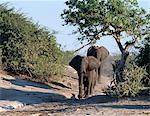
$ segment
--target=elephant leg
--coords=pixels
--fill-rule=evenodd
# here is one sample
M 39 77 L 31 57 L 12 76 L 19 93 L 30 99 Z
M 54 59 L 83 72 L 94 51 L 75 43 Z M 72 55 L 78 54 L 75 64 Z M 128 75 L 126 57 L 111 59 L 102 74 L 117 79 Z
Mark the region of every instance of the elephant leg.
M 79 93 L 78 97 L 80 100 L 83 96 L 82 87 L 83 89 L 83 75 L 82 73 L 79 77 Z
M 95 82 L 96 85 L 96 80 L 99 80 L 99 68 L 96 68 L 95 71 L 96 75 L 95 73 L 96 78 L 94 79 L 96 79 Z
M 90 93 L 90 88 L 88 84 L 87 91 L 85 97 L 85 98 L 89 97 Z
M 87 93 L 86 97 L 90 97 L 88 96 L 91 95 L 92 89 L 92 75 L 90 70 L 90 75 L 88 75 L 88 80 Z
M 94 90 L 95 84 L 96 86 L 96 81 L 94 80 L 94 76 L 91 84 L 91 89 L 90 94 L 92 95 Z
M 89 95 L 92 95 L 93 93 L 93 82 L 91 81 L 89 85 Z
M 96 71 L 94 70 L 93 70 L 92 74 L 91 77 L 92 75 L 91 80 L 91 89 L 90 93 L 92 96 L 95 86 L 96 86 L 96 82 L 98 75 Z
M 101 65 L 98 69 L 98 83 L 101 83 Z
M 89 92 L 90 96 L 93 92 L 93 75 L 94 77 L 93 72 L 92 70 L 91 73 L 89 81 L 90 85 L 89 83 L 89 88 L 90 94 Z
M 94 94 L 93 93 L 93 84 L 92 82 L 90 89 L 90 95 Z
M 84 80 L 83 84 L 84 82 L 84 99 L 86 97 L 88 89 L 87 86 L 88 84 L 87 77 L 85 77 Z
M 92 86 L 93 91 L 91 92 L 93 92 L 96 85 L 96 82 L 98 77 L 95 71 L 95 74 L 93 78 L 93 85 L 92 83 L 93 87 Z
M 95 85 L 96 84 L 92 83 L 91 90 L 91 95 L 92 95 L 94 91 Z
M 103 66 L 103 63 L 101 63 L 100 67 L 98 69 L 98 83 L 101 83 L 101 78 Z
M 83 97 L 85 98 L 87 94 L 87 89 L 89 88 L 85 87 L 84 90 L 84 96 Z

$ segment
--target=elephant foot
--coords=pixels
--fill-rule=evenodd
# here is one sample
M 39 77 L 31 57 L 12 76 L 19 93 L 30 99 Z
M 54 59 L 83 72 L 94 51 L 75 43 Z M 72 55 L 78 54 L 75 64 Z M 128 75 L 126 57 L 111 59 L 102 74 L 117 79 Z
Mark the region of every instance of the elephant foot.
M 84 98 L 88 98 L 89 96 L 90 95 L 85 95 Z
M 81 99 L 84 97 L 82 95 L 78 95 L 78 98 Z

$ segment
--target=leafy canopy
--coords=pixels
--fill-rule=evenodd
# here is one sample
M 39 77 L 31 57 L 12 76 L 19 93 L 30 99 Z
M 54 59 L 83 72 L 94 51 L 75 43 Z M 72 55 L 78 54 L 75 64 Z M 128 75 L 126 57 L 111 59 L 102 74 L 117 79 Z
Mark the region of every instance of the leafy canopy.
M 148 24 L 150 24 L 150 15 L 148 15 L 144 9 L 139 7 L 138 4 L 137 0 L 69 0 L 65 3 L 68 7 L 63 11 L 62 16 L 65 22 L 65 25 L 72 25 L 77 27 L 77 29 L 74 33 L 82 35 L 78 38 L 80 41 L 87 40 L 91 42 L 95 42 L 103 36 L 112 35 L 117 41 L 121 41 L 119 40 L 122 39 L 125 34 L 131 38 L 133 38 L 126 42 L 127 46 L 125 48 L 132 44 L 134 44 L 136 40 L 142 37 L 141 33 L 146 29 Z

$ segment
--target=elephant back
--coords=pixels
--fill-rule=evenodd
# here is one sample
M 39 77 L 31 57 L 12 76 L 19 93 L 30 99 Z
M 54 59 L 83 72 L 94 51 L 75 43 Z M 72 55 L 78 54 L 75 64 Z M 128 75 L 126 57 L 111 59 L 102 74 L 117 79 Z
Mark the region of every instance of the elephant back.
M 99 61 L 103 61 L 109 54 L 109 51 L 103 46 L 100 47 L 96 46 L 91 46 L 88 50 L 87 52 L 87 56 L 93 56 L 99 60 Z
M 88 48 L 90 49 L 87 50 L 87 56 L 95 56 L 93 57 L 97 58 L 97 53 L 98 47 L 96 46 L 92 46 Z
M 96 69 L 100 66 L 100 61 L 95 58 L 94 56 L 87 56 L 88 61 L 87 59 L 88 62 L 88 70 L 90 71 Z

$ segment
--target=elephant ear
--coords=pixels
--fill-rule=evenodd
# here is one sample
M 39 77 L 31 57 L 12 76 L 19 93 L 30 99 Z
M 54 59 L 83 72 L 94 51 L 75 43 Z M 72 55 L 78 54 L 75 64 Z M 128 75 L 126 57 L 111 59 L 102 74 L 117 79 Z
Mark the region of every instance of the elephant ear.
M 99 60 L 98 61 L 95 57 L 91 56 L 86 57 L 88 58 L 88 70 L 90 71 L 98 68 L 100 65 L 101 64 Z
M 69 65 L 77 71 L 79 71 L 80 70 L 82 57 L 79 55 L 77 55 L 74 57 L 73 58 L 69 63 Z

